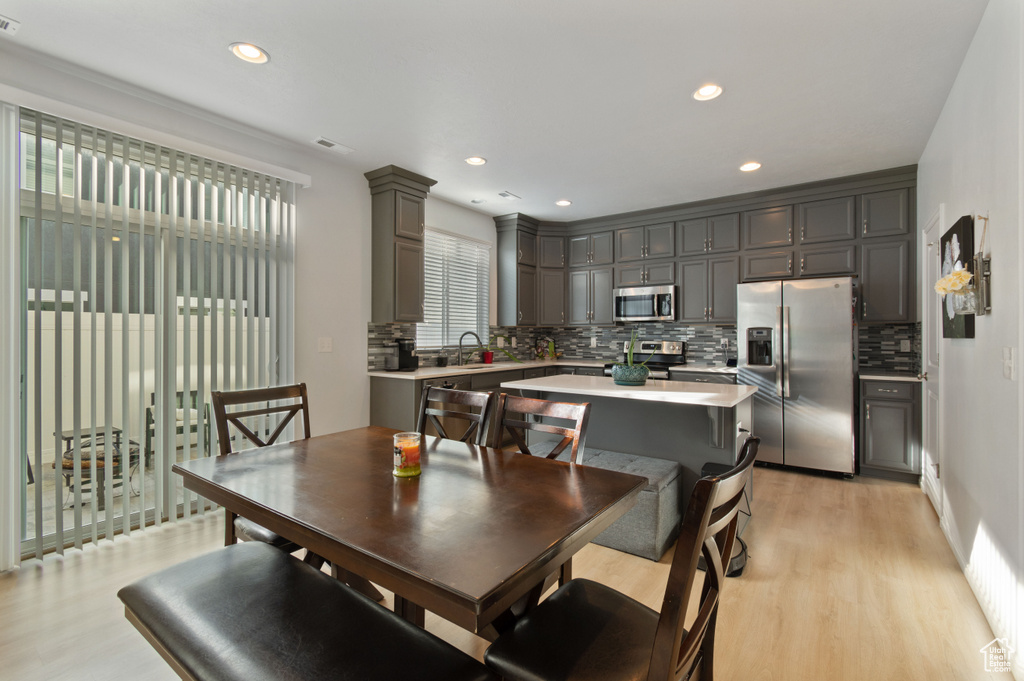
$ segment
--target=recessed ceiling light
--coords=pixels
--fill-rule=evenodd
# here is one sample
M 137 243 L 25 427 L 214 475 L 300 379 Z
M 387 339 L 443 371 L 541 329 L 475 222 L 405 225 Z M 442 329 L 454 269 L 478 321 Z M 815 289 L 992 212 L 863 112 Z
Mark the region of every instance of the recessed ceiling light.
M 749 162 L 740 166 L 740 171 L 748 172 L 756 170 L 760 168 L 761 164 L 757 162 Z
M 706 101 L 711 100 L 721 95 L 723 91 L 720 86 L 713 84 L 706 84 L 694 92 L 693 95 L 694 99 L 701 101 Z
M 468 164 L 478 166 L 483 165 L 487 162 L 485 158 L 477 156 L 472 156 L 465 159 L 465 162 Z
M 565 199 L 562 199 L 555 202 L 557 206 L 561 206 L 563 207 L 571 205 L 573 203 L 569 200 Z
M 260 64 L 269 62 L 269 54 L 261 48 L 249 43 L 237 42 L 232 44 L 228 47 L 234 55 L 243 60 L 251 63 Z

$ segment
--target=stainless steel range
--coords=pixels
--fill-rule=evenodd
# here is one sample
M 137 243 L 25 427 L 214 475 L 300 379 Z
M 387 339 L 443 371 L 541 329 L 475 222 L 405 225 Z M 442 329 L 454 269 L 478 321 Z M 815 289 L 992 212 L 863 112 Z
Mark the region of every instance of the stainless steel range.
M 686 364 L 687 343 L 680 341 L 638 341 L 634 347 L 633 358 L 634 363 L 638 364 L 646 361 L 646 365 L 650 371 L 650 378 L 661 379 L 668 379 L 668 372 L 673 367 L 678 367 Z M 626 362 L 629 341 L 624 341 L 622 363 Z M 605 376 L 611 376 L 613 363 L 607 363 L 604 368 Z

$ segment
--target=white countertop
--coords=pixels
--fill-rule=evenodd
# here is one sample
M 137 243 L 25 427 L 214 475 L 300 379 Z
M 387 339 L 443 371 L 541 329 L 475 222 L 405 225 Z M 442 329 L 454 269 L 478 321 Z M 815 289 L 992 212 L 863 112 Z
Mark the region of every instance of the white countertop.
M 502 382 L 501 388 L 585 395 L 647 401 L 669 402 L 684 405 L 694 405 L 732 408 L 758 391 L 755 386 L 724 384 L 717 384 L 649 379 L 644 386 L 623 386 L 615 384 L 610 377 L 581 376 L 577 375 L 558 375 L 531 379 Z
M 429 379 L 483 373 L 553 367 L 604 367 L 605 362 L 598 360 L 574 360 L 565 358 L 557 360 L 531 360 L 519 362 L 503 361 L 490 364 L 477 363 L 460 366 L 451 365 L 446 367 L 440 367 L 422 366 L 414 371 L 369 371 L 368 376 L 410 380 Z

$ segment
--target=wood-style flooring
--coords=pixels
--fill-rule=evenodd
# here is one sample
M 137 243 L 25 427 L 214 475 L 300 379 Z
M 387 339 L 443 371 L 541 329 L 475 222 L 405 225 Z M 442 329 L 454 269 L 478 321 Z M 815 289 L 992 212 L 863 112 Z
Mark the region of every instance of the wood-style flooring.
M 750 557 L 743 575 L 727 582 L 718 622 L 716 678 L 747 681 L 900 679 L 906 681 L 1009 679 L 1009 675 L 986 674 L 979 649 L 994 637 L 941 532 L 933 509 L 917 486 L 865 478 L 846 481 L 771 469 L 755 468 L 753 518 L 744 533 Z M 56 556 L 25 562 L 20 569 L 0 575 L 0 679 L 62 681 L 169 680 L 177 677 L 125 618 L 115 591 L 136 578 L 221 545 L 223 514 L 213 513 Z M 659 609 L 671 553 L 657 563 L 591 544 L 574 559 L 574 575 L 603 582 Z M 481 658 L 486 642 L 427 613 L 427 628 L 473 655 Z

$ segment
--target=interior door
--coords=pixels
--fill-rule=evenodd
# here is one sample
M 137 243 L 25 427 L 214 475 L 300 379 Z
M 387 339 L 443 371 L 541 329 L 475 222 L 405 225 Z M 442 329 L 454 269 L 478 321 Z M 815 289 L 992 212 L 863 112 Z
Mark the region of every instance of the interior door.
M 941 380 L 939 346 L 941 335 L 941 299 L 932 286 L 940 277 L 939 265 L 940 261 L 939 240 L 944 219 L 944 207 L 941 203 L 938 209 L 929 220 L 922 231 L 922 246 L 919 250 L 923 261 L 919 269 L 921 276 L 920 289 L 922 293 L 922 388 L 922 470 L 921 485 L 941 520 L 943 516 L 943 490 L 940 477 L 942 468 L 941 395 Z

